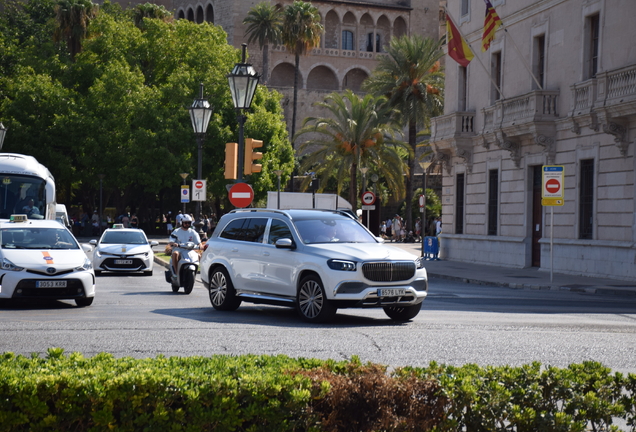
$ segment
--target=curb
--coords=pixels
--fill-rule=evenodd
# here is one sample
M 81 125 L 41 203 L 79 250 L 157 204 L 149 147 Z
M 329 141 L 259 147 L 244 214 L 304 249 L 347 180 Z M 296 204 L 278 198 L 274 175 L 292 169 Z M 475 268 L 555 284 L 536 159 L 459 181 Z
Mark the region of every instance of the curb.
M 453 276 L 428 272 L 428 276 L 434 278 L 459 281 L 470 284 L 477 285 L 486 285 L 514 289 L 537 290 L 565 291 L 609 296 L 630 297 L 636 297 L 636 288 L 632 290 L 620 290 L 608 287 L 591 287 L 587 288 L 577 287 L 570 287 L 554 285 L 536 285 L 507 282 L 497 282 L 466 278 L 458 276 Z

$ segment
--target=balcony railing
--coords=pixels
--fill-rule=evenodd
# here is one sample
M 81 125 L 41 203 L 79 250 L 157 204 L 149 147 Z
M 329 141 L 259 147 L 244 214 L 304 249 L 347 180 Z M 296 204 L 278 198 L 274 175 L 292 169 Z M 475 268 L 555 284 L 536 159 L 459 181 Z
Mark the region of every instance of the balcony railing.
M 432 118 L 432 134 L 431 141 L 439 141 L 450 138 L 474 136 L 474 120 L 475 112 L 455 112 L 450 114 L 438 117 Z
M 497 101 L 494 105 L 483 109 L 484 117 L 484 133 L 491 133 L 497 128 L 520 125 L 536 122 L 554 121 L 558 116 L 557 108 L 559 92 L 558 90 L 536 90 L 529 93 L 512 98 Z
M 620 111 L 620 106 L 632 102 L 636 102 L 636 65 L 631 65 L 626 67 L 610 71 L 598 73 L 596 77 L 570 86 L 572 94 L 572 111 L 570 115 L 575 116 L 587 114 L 593 110 L 601 107 L 610 108 L 618 108 Z

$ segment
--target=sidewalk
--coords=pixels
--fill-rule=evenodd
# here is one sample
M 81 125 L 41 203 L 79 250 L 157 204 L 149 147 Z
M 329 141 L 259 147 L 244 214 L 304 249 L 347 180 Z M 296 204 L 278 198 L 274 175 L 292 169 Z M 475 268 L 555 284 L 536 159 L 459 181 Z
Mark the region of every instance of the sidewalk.
M 516 289 L 557 290 L 563 290 L 593 294 L 622 296 L 636 299 L 636 281 L 630 281 L 571 275 L 559 273 L 553 273 L 551 282 L 550 271 L 540 270 L 536 268 L 513 268 L 493 266 L 481 264 L 445 260 L 426 260 L 425 266 L 430 277 L 457 280 L 473 284 L 501 286 Z M 394 243 L 388 242 L 387 245 L 395 246 L 421 256 L 422 248 L 422 243 Z
M 455 261 L 442 260 L 426 261 L 425 266 L 430 277 L 462 281 L 462 282 L 479 285 L 491 285 L 519 289 L 552 290 L 560 290 L 578 292 L 584 292 L 590 294 L 622 296 L 631 299 L 636 298 L 636 281 L 629 281 L 553 273 L 551 282 L 550 272 L 536 268 L 511 268 Z M 388 242 L 387 245 L 398 247 L 421 257 L 422 248 L 421 243 L 394 243 Z M 157 240 L 160 244 L 154 248 L 155 252 L 162 252 L 168 241 L 168 237 L 159 235 L 148 235 L 149 240 Z M 164 261 L 155 257 L 155 263 L 168 267 Z M 92 238 L 77 238 L 82 243 L 87 243 Z

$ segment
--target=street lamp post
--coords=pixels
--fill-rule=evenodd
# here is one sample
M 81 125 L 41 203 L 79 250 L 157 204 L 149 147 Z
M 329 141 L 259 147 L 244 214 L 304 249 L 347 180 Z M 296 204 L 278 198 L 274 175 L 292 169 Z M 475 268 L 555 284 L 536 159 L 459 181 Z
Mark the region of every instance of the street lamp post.
M 2 148 L 5 136 L 8 129 L 0 122 L 0 149 Z
M 104 174 L 100 174 L 98 175 L 100 182 L 100 194 L 99 215 L 99 226 L 98 231 L 100 235 L 103 231 L 103 199 L 102 201 L 103 195 L 103 180 L 105 176 Z
M 203 91 L 204 87 L 201 82 L 199 98 L 194 100 L 193 104 L 189 109 L 194 132 L 197 139 L 198 151 L 198 160 L 197 179 L 202 179 L 202 149 L 203 143 L 212 112 L 212 109 L 207 99 L 203 99 Z M 197 219 L 195 225 L 198 233 L 201 235 L 203 234 L 201 229 L 203 225 L 201 211 L 201 201 L 197 201 L 196 212 Z
M 280 192 L 281 180 L 282 170 L 275 170 L 274 172 L 277 176 L 277 208 L 280 209 Z
M 258 83 L 260 77 L 250 63 L 246 63 L 246 53 L 247 43 L 242 44 L 242 59 L 241 63 L 236 63 L 231 73 L 227 76 L 234 106 L 237 111 L 237 120 L 239 124 L 238 151 L 238 174 L 237 182 L 243 182 L 244 149 L 244 125 L 246 118 L 244 112 L 250 108 Z
M 180 173 L 181 178 L 182 177 L 184 187 L 186 184 L 186 179 L 189 175 L 189 173 Z M 183 202 L 183 207 L 182 214 L 185 215 L 186 213 L 186 204 L 187 203 Z M 183 194 L 183 191 L 182 192 Z
M 426 215 L 426 194 L 427 184 L 428 170 L 431 165 L 431 162 L 421 162 L 420 160 L 419 164 L 423 171 L 423 177 L 424 175 L 423 184 L 424 205 L 423 207 L 420 230 L 421 228 L 421 246 L 422 244 L 421 256 L 424 257 L 425 255 L 425 231 L 428 225 Z

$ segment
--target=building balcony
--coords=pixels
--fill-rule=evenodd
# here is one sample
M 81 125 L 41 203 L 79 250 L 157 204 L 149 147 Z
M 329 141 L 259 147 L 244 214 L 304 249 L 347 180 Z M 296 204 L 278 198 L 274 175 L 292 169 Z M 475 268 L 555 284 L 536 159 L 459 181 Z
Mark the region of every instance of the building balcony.
M 355 50 L 345 50 L 334 48 L 328 48 L 319 47 L 311 49 L 310 56 L 342 57 L 349 58 L 353 58 L 374 60 L 378 60 L 379 58 L 387 55 L 386 53 Z M 284 53 L 287 51 L 285 45 L 276 45 L 270 50 L 274 53 Z
M 597 133 L 602 127 L 603 132 L 614 136 L 615 141 L 624 157 L 626 154 L 629 141 L 628 137 L 629 117 L 636 116 L 636 64 L 617 69 L 598 73 L 596 77 L 570 86 L 571 92 L 571 107 L 568 115 L 572 121 L 571 131 L 580 135 L 582 127 L 588 127 Z
M 431 119 L 431 137 L 430 141 L 433 146 L 435 154 L 434 161 L 450 169 L 450 162 L 452 157 L 458 157 L 462 159 L 471 167 L 472 140 L 475 135 L 474 124 L 475 112 L 455 112 L 442 116 L 436 117 Z
M 481 142 L 487 149 L 492 144 L 509 151 L 514 162 L 519 165 L 522 144 L 529 142 L 544 147 L 549 160 L 553 160 L 555 155 L 556 122 L 558 118 L 557 107 L 559 94 L 559 90 L 537 90 L 508 99 L 496 101 L 492 106 L 483 109 L 483 126 L 481 131 L 475 130 L 474 120 L 476 112 L 456 112 L 432 119 L 431 141 L 437 158 L 449 162 L 454 156 L 464 159 L 470 169 L 472 150 L 475 136 L 481 135 Z
M 450 114 L 433 118 L 431 120 L 431 141 L 433 142 L 445 140 L 453 138 L 469 138 L 475 135 L 474 128 L 474 122 L 475 112 L 455 112 Z
M 558 90 L 536 90 L 529 93 L 512 98 L 496 101 L 494 105 L 483 109 L 484 117 L 484 126 L 481 134 L 491 134 L 503 129 L 506 134 L 512 137 L 533 134 L 538 125 L 546 123 L 554 126 L 554 122 L 558 118 L 557 107 L 559 92 Z

